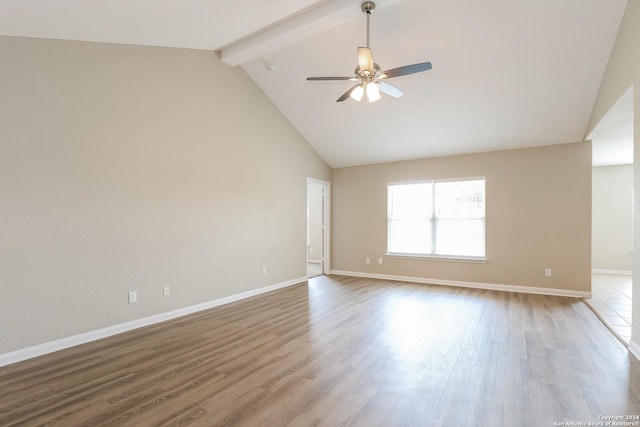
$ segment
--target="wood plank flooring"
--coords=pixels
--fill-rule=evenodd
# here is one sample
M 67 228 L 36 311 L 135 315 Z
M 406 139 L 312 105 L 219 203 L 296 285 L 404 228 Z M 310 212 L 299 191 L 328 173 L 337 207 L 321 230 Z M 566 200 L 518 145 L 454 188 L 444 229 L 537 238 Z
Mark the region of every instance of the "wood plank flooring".
M 188 426 L 554 426 L 563 421 L 594 422 L 601 416 L 640 414 L 640 363 L 619 343 L 580 300 L 575 299 L 321 275 L 306 283 L 10 366 L 0 368 L 0 426 Z

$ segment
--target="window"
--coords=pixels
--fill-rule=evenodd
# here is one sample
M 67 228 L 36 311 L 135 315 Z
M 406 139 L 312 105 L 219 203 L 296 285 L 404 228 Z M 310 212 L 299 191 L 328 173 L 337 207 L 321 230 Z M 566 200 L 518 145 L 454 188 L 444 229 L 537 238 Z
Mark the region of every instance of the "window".
M 388 255 L 427 256 L 453 258 L 485 259 L 485 178 L 473 178 L 453 181 L 434 181 L 411 184 L 400 184 L 388 185 Z

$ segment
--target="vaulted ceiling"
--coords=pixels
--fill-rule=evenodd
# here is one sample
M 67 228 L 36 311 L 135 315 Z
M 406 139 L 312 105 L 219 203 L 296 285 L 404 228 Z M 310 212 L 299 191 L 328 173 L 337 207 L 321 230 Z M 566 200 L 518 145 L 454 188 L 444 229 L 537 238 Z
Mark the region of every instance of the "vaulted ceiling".
M 377 103 L 335 102 L 354 82 L 307 82 L 306 76 L 351 76 L 357 63 L 356 48 L 365 44 L 365 17 L 361 13 L 359 0 L 274 0 L 269 2 L 226 0 L 183 0 L 174 2 L 151 0 L 37 0 L 0 0 L 0 34 L 5 35 L 217 50 L 225 63 L 242 68 L 331 166 L 335 167 L 582 141 L 627 0 L 379 0 L 371 21 L 371 46 L 375 61 L 384 69 L 431 60 L 433 70 L 389 81 L 407 93 L 399 100 L 385 95 Z

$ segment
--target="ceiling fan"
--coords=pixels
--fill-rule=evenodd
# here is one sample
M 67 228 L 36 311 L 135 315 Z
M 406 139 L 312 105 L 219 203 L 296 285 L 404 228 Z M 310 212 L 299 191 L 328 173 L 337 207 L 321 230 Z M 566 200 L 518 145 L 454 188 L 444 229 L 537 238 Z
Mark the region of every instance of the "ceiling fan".
M 361 4 L 361 10 L 366 16 L 367 21 L 366 34 L 366 47 L 358 47 L 358 65 L 355 69 L 353 77 L 307 77 L 307 81 L 332 81 L 337 80 L 342 81 L 346 80 L 359 82 L 338 98 L 336 102 L 342 102 L 350 97 L 358 102 L 361 101 L 365 93 L 369 102 L 377 101 L 380 97 L 380 91 L 395 98 L 401 98 L 405 93 L 384 80 L 407 75 L 429 70 L 433 67 L 430 62 L 426 62 L 403 66 L 385 71 L 382 71 L 379 65 L 374 63 L 372 53 L 369 47 L 370 19 L 370 15 L 375 11 L 375 3 L 372 1 L 363 1 Z

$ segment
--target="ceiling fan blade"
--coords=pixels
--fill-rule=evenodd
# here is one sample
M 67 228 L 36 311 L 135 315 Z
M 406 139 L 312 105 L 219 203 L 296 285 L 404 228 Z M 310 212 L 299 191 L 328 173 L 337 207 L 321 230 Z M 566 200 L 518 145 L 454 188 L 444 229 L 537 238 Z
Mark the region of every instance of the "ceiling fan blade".
M 424 62 L 405 66 L 396 68 L 383 72 L 384 75 L 386 75 L 386 78 L 391 78 L 403 76 L 425 71 L 432 69 L 432 65 L 431 62 Z
M 372 56 L 371 49 L 366 47 L 358 47 L 358 61 L 359 67 L 362 72 L 367 71 L 371 74 L 375 73 L 374 66 L 373 58 Z
M 390 84 L 383 81 L 379 81 L 375 84 L 377 84 L 380 91 L 395 98 L 399 98 L 403 96 L 404 92 L 398 88 Z
M 351 88 L 336 100 L 336 102 L 342 102 L 346 100 L 350 97 L 352 92 L 357 88 L 361 86 L 359 83 Z
M 307 77 L 306 80 L 309 81 L 339 81 L 354 80 L 354 77 Z

